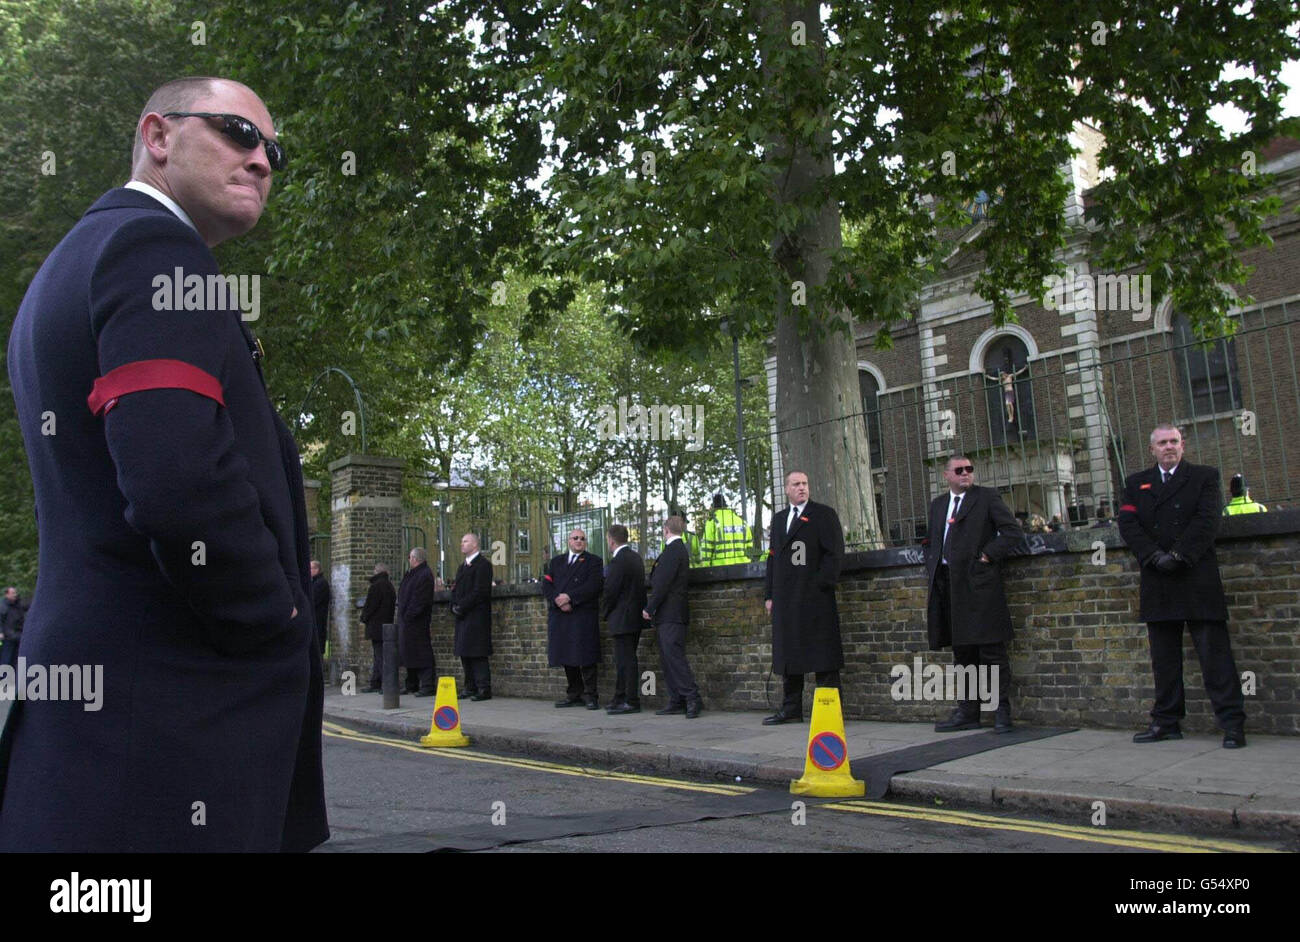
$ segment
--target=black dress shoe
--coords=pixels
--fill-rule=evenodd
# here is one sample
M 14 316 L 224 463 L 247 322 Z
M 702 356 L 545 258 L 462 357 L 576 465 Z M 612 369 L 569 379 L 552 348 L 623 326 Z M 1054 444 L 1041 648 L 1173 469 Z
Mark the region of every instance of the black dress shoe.
M 416 692 L 414 696 L 424 698 L 436 696 L 436 689 L 431 689 L 427 690 L 421 690 Z
M 1134 735 L 1133 743 L 1149 743 L 1183 738 L 1180 728 L 1177 723 L 1166 726 L 1161 726 L 1155 722 L 1146 730 Z
M 703 710 L 702 700 L 697 700 L 687 705 L 685 713 L 686 718 L 691 719 L 699 717 Z
M 476 702 L 486 701 L 492 699 L 492 695 L 490 691 L 481 691 L 473 694 L 470 698 L 471 701 Z
M 955 708 L 948 718 L 935 724 L 934 728 L 935 732 L 950 732 L 975 729 L 980 728 L 981 722 L 979 713 L 972 715 L 965 712 L 960 708 Z
M 627 714 L 640 713 L 641 709 L 639 705 L 635 706 L 626 703 L 622 703 L 610 707 L 605 711 L 610 715 L 623 715 Z
M 382 693 L 382 687 L 372 686 L 368 686 L 361 689 L 360 693 Z
M 585 705 L 586 709 L 594 711 L 600 709 L 598 699 L 593 697 L 585 701 Z
M 1243 727 L 1242 728 L 1229 729 L 1224 732 L 1223 747 L 1229 749 L 1243 748 L 1247 745 Z
M 787 714 L 783 710 L 779 710 L 773 715 L 766 717 L 762 720 L 762 725 L 769 726 L 780 725 L 788 723 L 802 723 L 803 719 L 802 715 L 792 714 Z
M 1000 705 L 996 710 L 994 722 L 994 731 L 999 734 L 1008 733 L 1014 730 L 1014 725 L 1012 721 L 1009 705 L 1005 706 Z
M 671 704 L 662 709 L 655 711 L 655 715 L 659 716 L 685 714 L 686 710 L 685 704 L 672 705 Z
M 472 699 L 477 695 L 478 691 L 469 689 L 462 691 L 459 695 L 459 699 Z
M 554 705 L 557 708 L 562 708 L 584 706 L 585 704 L 583 700 L 579 698 L 580 699 L 567 699 L 556 701 Z

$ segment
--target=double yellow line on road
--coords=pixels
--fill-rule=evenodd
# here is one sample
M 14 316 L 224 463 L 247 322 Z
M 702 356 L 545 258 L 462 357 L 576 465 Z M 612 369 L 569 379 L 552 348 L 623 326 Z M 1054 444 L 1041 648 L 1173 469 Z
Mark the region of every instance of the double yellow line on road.
M 854 800 L 822 804 L 814 807 L 843 812 L 924 821 L 957 826 L 1029 833 L 1070 840 L 1157 851 L 1187 853 L 1279 853 L 1275 849 L 1252 844 L 1212 838 L 1200 838 L 1127 830 L 1118 830 L 1005 817 L 977 812 L 920 808 L 875 801 Z M 437 757 L 504 766 L 547 773 L 722 795 L 741 795 L 755 792 L 755 788 L 745 786 L 696 783 L 661 777 L 588 768 L 532 759 L 499 756 L 463 749 L 428 749 L 400 739 L 358 732 L 328 721 L 324 724 L 324 734 L 333 738 L 374 744 Z

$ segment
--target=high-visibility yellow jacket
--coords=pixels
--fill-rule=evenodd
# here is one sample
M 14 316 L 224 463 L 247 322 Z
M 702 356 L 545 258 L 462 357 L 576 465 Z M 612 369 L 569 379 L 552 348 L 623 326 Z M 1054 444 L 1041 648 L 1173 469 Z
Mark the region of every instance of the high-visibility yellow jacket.
M 690 563 L 693 566 L 700 566 L 700 546 L 699 537 L 691 531 L 688 530 L 683 533 L 683 538 L 687 546 Z
M 728 508 L 717 509 L 706 522 L 700 546 L 701 566 L 717 566 L 750 562 L 747 550 L 751 542 L 751 532 L 739 515 Z
M 1233 515 L 1268 512 L 1266 506 L 1251 500 L 1247 494 L 1239 497 L 1232 498 L 1224 508 L 1223 515 Z

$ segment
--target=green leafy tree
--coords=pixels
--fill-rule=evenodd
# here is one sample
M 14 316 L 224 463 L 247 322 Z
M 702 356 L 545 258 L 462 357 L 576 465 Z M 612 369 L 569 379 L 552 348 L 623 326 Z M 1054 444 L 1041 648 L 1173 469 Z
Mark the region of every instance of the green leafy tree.
M 1244 279 L 1236 251 L 1264 240 L 1259 221 L 1277 205 L 1258 196 L 1267 181 L 1241 172 L 1242 156 L 1283 130 L 1279 68 L 1295 51 L 1296 9 L 1288 0 L 1170 4 L 1155 0 L 1085 0 L 1067 7 L 999 2 L 755 2 L 648 0 L 615 5 L 559 0 L 481 4 L 480 19 L 510 23 L 509 36 L 542 36 L 530 51 L 492 46 L 483 51 L 507 84 L 532 98 L 553 126 L 551 187 L 565 223 L 552 258 L 617 293 L 621 325 L 644 347 L 714 350 L 720 341 L 715 312 L 726 311 L 750 336 L 774 336 L 777 361 L 776 417 L 783 465 L 808 470 L 817 496 L 837 506 L 853 541 L 878 539 L 864 430 L 858 412 L 854 318 L 877 325 L 877 341 L 886 343 L 890 325 L 912 314 L 920 288 L 942 265 L 948 233 L 979 194 L 997 194 L 973 247 L 986 259 L 975 286 L 1000 325 L 1013 317 L 1010 298 L 1021 291 L 1040 297 L 1045 279 L 1063 268 L 1058 251 L 1077 222 L 1067 219 L 1065 175 L 1075 123 L 1087 121 L 1107 135 L 1092 218 L 1111 266 L 1142 265 L 1206 333 L 1224 327 L 1228 302 L 1216 285 Z M 1212 108 L 1228 102 L 1246 113 L 1250 131 L 1230 139 L 1208 117 Z M 1249 67 L 1254 77 L 1223 82 L 1220 72 L 1231 62 Z M 844 225 L 868 224 L 861 239 L 846 247 L 840 235 Z

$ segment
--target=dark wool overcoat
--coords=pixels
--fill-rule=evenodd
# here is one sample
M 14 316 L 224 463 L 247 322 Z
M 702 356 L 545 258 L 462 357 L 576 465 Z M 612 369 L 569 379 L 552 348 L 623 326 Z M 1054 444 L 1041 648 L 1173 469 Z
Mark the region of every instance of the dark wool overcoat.
M 598 605 L 603 587 L 603 561 L 598 555 L 582 552 L 570 567 L 567 552 L 553 557 L 542 580 L 542 592 L 547 599 L 548 621 L 548 657 L 550 666 L 584 666 L 596 664 L 600 658 Z M 573 609 L 568 612 L 562 611 L 553 601 L 560 594 L 569 595 Z
M 256 851 L 307 850 L 327 839 L 321 760 L 322 680 L 308 588 L 309 541 L 301 468 L 295 443 L 267 396 L 255 342 L 235 305 L 212 303 L 216 294 L 196 289 L 177 311 L 173 287 L 218 276 L 216 260 L 198 233 L 150 196 L 117 188 L 98 200 L 45 260 L 18 310 L 8 347 L 9 374 L 33 479 L 39 529 L 40 577 L 22 640 L 28 664 L 102 667 L 101 708 L 76 701 L 15 701 L 0 746 L 0 851 L 116 852 Z
M 780 675 L 839 670 L 844 663 L 835 591 L 844 557 L 843 531 L 836 512 L 828 506 L 808 500 L 801 515 L 787 531 L 789 507 L 782 508 L 772 519 L 765 579 L 765 599 L 772 599 L 772 671 Z
M 1140 587 L 1140 617 L 1144 622 L 1198 620 L 1226 621 L 1228 613 L 1214 547 L 1222 507 L 1219 472 L 1215 468 L 1181 461 L 1169 483 L 1164 485 L 1158 465 L 1128 477 L 1118 519 L 1120 533 L 1141 564 Z M 1148 564 L 1156 551 L 1177 552 L 1190 564 L 1172 573 L 1163 573 Z
M 397 599 L 397 620 L 400 664 L 404 667 L 418 669 L 436 667 L 430 634 L 430 625 L 436 584 L 434 575 L 426 562 L 422 562 L 405 574 L 399 587 Z
M 396 591 L 387 572 L 381 572 L 370 576 L 370 586 L 364 601 L 360 617 L 365 626 L 365 636 L 367 640 L 383 642 L 382 625 L 387 624 L 395 624 Z
M 929 591 L 927 613 L 928 643 L 932 651 L 955 644 L 966 645 L 1005 642 L 1013 637 L 1013 627 L 1002 581 L 1001 564 L 1023 541 L 1023 530 L 994 488 L 972 485 L 964 496 L 948 534 L 946 551 L 944 547 L 944 531 L 950 496 L 946 491 L 930 504 L 925 552 Z M 935 578 L 941 559 L 946 555 L 948 563 L 950 595 L 949 606 L 951 625 L 942 624 Z M 988 557 L 988 563 L 979 560 L 982 554 Z
M 454 633 L 454 655 L 461 657 L 487 657 L 493 653 L 491 630 L 492 626 L 492 594 L 493 568 L 491 562 L 480 552 L 471 563 L 462 563 L 456 575 L 451 597 L 455 620 Z

